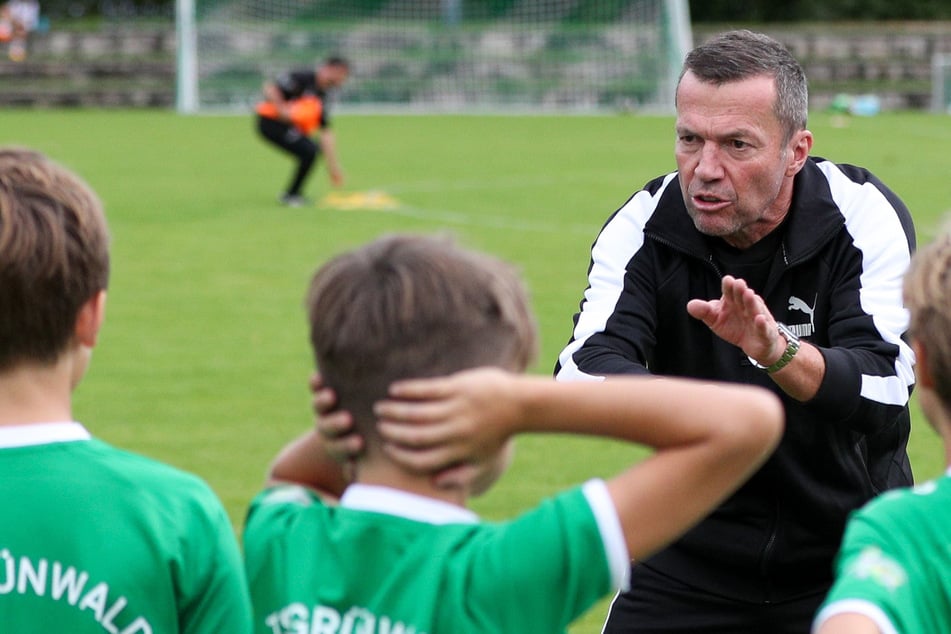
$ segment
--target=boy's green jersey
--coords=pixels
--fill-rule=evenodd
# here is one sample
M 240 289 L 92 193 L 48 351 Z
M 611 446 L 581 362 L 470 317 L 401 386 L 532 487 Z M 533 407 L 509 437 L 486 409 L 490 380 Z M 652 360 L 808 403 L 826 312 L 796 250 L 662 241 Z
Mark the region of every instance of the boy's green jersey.
M 113 447 L 93 438 L 77 422 L 0 427 L 0 567 L 0 630 L 7 632 L 68 632 L 72 634 L 242 633 L 251 631 L 250 606 L 235 533 L 219 500 L 201 479 L 163 464 Z
M 817 617 L 815 626 L 836 613 L 858 612 L 870 617 L 884 634 L 946 634 L 951 631 L 951 502 L 951 476 L 947 473 L 942 477 L 912 488 L 891 491 L 870 502 L 850 519 L 837 562 L 837 579 Z
M 546 501 L 512 521 L 485 524 L 465 509 L 393 489 L 356 484 L 348 488 L 339 506 L 330 506 L 302 487 L 284 486 L 264 491 L 252 503 L 244 535 L 246 566 L 255 614 L 255 632 L 271 634 L 346 634 L 489 634 L 493 633 L 552 634 L 561 631 L 614 587 L 625 582 L 629 563 L 615 510 L 602 481 L 593 481 Z

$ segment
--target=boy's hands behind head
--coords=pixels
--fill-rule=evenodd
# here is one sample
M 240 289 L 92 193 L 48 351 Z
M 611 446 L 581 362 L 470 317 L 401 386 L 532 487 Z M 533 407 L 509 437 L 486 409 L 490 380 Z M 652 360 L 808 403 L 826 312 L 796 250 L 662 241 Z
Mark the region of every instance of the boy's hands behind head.
M 323 383 L 323 379 L 319 373 L 314 373 L 310 380 L 310 387 L 313 395 L 312 400 L 312 405 L 316 418 L 316 428 L 318 433 L 323 439 L 325 452 L 343 464 L 348 463 L 358 457 L 364 451 L 364 439 L 353 431 L 353 419 L 348 411 L 333 411 L 337 404 L 335 392 Z
M 515 424 L 519 419 L 513 397 L 506 402 L 501 394 L 514 384 L 515 375 L 495 368 L 484 368 L 462 372 L 448 377 L 402 381 L 391 388 L 391 398 L 378 403 L 376 410 L 381 422 L 380 433 L 386 444 L 384 448 L 394 461 L 413 472 L 433 474 L 433 483 L 440 489 L 464 488 L 477 494 L 485 490 L 506 466 L 511 456 L 511 448 L 505 444 L 512 433 L 505 421 Z M 322 439 L 325 452 L 342 464 L 352 468 L 354 461 L 365 451 L 365 440 L 353 430 L 353 420 L 348 411 L 334 411 L 337 404 L 335 392 L 325 385 L 320 373 L 314 373 L 310 380 L 317 432 Z
M 378 428 L 384 443 L 384 449 L 391 458 L 408 470 L 419 473 L 434 473 L 437 486 L 448 487 L 480 482 L 487 469 L 496 469 L 507 448 L 508 440 L 517 430 L 521 415 L 515 375 L 497 368 L 480 368 L 464 371 L 445 377 L 399 381 L 390 386 L 389 399 L 377 403 L 374 410 L 379 419 Z

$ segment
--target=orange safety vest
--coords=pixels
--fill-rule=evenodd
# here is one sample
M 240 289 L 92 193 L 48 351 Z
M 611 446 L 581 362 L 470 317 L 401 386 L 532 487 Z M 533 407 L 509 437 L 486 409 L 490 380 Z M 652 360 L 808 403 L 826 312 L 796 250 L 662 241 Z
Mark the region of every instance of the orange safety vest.
M 322 101 L 314 96 L 304 96 L 290 102 L 290 122 L 303 133 L 308 135 L 318 128 L 322 113 Z M 263 117 L 276 120 L 280 118 L 277 107 L 271 101 L 262 101 L 256 107 L 256 113 Z

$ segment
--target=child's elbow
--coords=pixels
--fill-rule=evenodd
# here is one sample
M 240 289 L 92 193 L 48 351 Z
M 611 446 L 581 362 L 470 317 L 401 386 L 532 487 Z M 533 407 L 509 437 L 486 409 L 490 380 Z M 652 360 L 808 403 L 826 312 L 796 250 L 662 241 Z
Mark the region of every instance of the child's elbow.
M 752 448 L 760 451 L 767 455 L 775 449 L 781 440 L 785 425 L 785 411 L 781 400 L 777 395 L 766 390 L 758 390 L 749 409 L 748 429 L 747 436 Z
M 731 453 L 736 459 L 760 464 L 765 461 L 779 443 L 784 429 L 785 415 L 782 403 L 778 396 L 762 388 L 754 387 L 745 387 L 745 392 L 735 403 L 737 409 L 734 413 L 733 424 L 718 429 L 726 451 Z

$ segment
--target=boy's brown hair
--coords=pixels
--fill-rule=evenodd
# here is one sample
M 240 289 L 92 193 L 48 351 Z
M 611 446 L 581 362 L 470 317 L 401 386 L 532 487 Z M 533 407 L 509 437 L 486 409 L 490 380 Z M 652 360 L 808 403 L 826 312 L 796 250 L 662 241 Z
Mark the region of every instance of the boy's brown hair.
M 904 294 L 905 304 L 910 313 L 909 334 L 927 350 L 928 369 L 933 377 L 935 391 L 946 409 L 951 413 L 951 338 L 947 337 L 951 330 L 951 224 L 930 243 L 915 254 L 904 279 Z
M 537 344 L 537 332 L 524 285 L 512 267 L 493 257 L 461 248 L 444 236 L 390 235 L 336 257 L 320 268 L 312 279 L 307 299 L 311 342 L 318 367 L 325 383 L 336 391 L 339 407 L 352 413 L 361 434 L 370 441 L 376 438 L 372 404 L 385 396 L 389 384 L 398 379 L 446 375 L 464 369 L 487 365 L 500 366 L 512 370 L 523 371 L 534 358 Z
M 109 272 L 108 231 L 100 200 L 84 181 L 39 153 L 27 148 L 0 148 L 0 372 L 22 362 L 53 363 L 66 348 L 72 337 L 79 310 L 85 303 L 107 287 Z

